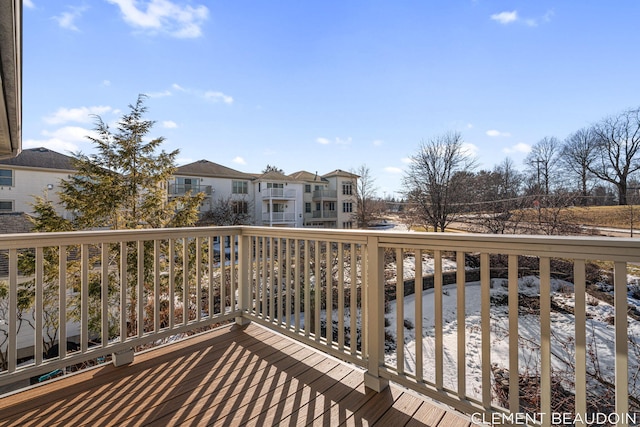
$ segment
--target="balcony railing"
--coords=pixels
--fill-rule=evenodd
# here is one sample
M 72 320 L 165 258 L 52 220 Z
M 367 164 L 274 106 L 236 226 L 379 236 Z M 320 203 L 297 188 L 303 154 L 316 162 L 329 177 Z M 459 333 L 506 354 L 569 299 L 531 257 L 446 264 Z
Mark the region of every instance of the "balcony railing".
M 293 212 L 273 212 L 269 213 L 264 211 L 262 214 L 262 219 L 264 223 L 296 223 L 296 214 Z
M 333 219 L 337 218 L 337 211 L 333 210 L 334 211 L 315 211 L 312 213 L 312 217 L 315 218 L 322 218 Z
M 196 194 L 202 192 L 208 195 L 212 194 L 212 185 L 188 184 L 169 184 L 169 194 L 174 196 L 179 195 L 183 195 L 189 192 L 192 194 Z
M 261 191 L 262 197 L 264 199 L 270 199 L 268 198 L 277 199 L 294 199 L 297 197 L 297 193 L 295 189 L 272 188 L 268 188 Z
M 337 191 L 335 190 L 315 190 L 312 195 L 312 199 L 315 201 L 316 200 L 337 200 Z
M 551 413 L 572 412 L 576 414 L 613 413 L 623 418 L 638 411 L 640 397 L 638 309 L 627 301 L 636 288 L 627 276 L 640 260 L 640 243 L 631 239 L 543 237 L 268 228 L 264 227 L 216 227 L 204 228 L 0 235 L 0 249 L 7 259 L 5 277 L 0 286 L 0 386 L 113 354 L 116 364 L 133 356 L 132 348 L 171 337 L 179 333 L 232 319 L 240 323 L 254 321 L 324 352 L 366 368 L 365 385 L 379 391 L 391 380 L 470 414 L 527 414 L 549 426 Z M 215 242 L 228 237 L 236 257 L 225 261 L 215 256 Z M 70 324 L 78 325 L 77 351 L 53 345 L 71 340 Z M 18 348 L 31 347 L 31 356 L 18 356 Z M 524 397 L 530 394 L 541 397 L 530 407 Z

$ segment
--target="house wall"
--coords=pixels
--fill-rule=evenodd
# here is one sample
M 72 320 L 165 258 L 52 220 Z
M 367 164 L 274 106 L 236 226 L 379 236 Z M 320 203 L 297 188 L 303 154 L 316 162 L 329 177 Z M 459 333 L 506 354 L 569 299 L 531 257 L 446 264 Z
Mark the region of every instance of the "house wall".
M 355 214 L 357 209 L 356 196 L 356 185 L 357 183 L 356 178 L 348 175 L 332 175 L 334 176 L 325 177 L 329 182 L 330 188 L 337 190 L 337 228 L 352 228 L 350 227 L 345 227 L 345 224 L 351 223 L 353 228 L 356 228 Z M 346 194 L 343 190 L 343 182 L 351 182 L 352 186 L 352 194 Z M 344 203 L 351 203 L 352 208 L 352 212 L 344 212 Z
M 70 218 L 70 214 L 59 205 L 60 199 L 57 194 L 60 189 L 60 179 L 66 179 L 75 172 L 69 171 L 51 169 L 47 170 L 35 168 L 28 168 L 4 165 L 0 165 L 0 170 L 13 170 L 13 185 L 9 186 L 0 186 L 0 201 L 13 201 L 13 212 L 23 212 L 33 214 L 33 209 L 32 205 L 35 200 L 34 196 L 42 196 L 53 202 L 57 212 L 66 218 Z
M 221 199 L 226 200 L 228 199 L 242 201 L 246 201 L 251 205 L 254 201 L 254 187 L 250 180 L 213 177 L 197 177 L 185 175 L 176 175 L 176 177 L 187 177 L 199 180 L 200 189 L 210 185 L 212 189 L 211 195 L 206 198 L 200 208 L 200 212 L 207 212 L 213 207 L 216 201 Z M 233 194 L 233 181 L 243 181 L 247 182 L 247 194 Z M 253 213 L 250 208 L 250 214 Z
M 270 200 L 272 204 L 279 203 L 285 205 L 284 212 L 286 220 L 282 221 L 276 219 L 272 225 L 278 225 L 290 227 L 303 227 L 304 223 L 303 215 L 304 211 L 303 197 L 304 187 L 303 183 L 292 181 L 277 181 L 261 180 L 253 183 L 255 198 L 255 220 L 256 225 L 271 225 L 264 221 L 268 214 Z M 267 185 L 270 182 L 274 182 L 283 183 L 283 197 L 267 197 L 270 190 Z

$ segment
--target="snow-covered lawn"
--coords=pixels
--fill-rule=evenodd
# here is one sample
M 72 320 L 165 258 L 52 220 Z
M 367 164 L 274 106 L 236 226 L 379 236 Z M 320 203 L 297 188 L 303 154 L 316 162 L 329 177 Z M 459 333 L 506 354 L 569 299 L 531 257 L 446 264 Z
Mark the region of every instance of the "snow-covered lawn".
M 552 280 L 552 301 L 569 310 L 560 312 L 552 309 L 551 318 L 552 340 L 552 368 L 563 380 L 564 388 L 570 389 L 573 376 L 575 332 L 574 316 L 570 313 L 574 303 L 573 284 L 558 280 Z M 602 379 L 614 384 L 614 329 L 611 321 L 614 311 L 612 306 L 604 302 L 588 297 L 586 330 L 588 347 L 587 372 L 599 372 Z M 472 282 L 466 284 L 465 295 L 466 385 L 468 395 L 481 398 L 481 359 L 480 282 Z M 508 328 L 507 285 L 505 279 L 493 279 L 491 293 L 493 302 L 491 308 L 491 363 L 498 367 L 508 369 Z M 443 286 L 443 352 L 444 386 L 451 390 L 457 390 L 457 292 L 456 285 Z M 520 372 L 538 372 L 540 365 L 540 325 L 539 316 L 535 307 L 528 310 L 521 308 L 519 318 L 519 360 Z M 434 289 L 423 291 L 422 297 L 423 317 L 423 341 L 424 379 L 435 382 Z M 405 355 L 404 360 L 404 371 L 415 374 L 416 365 L 415 360 L 416 330 L 410 326 L 415 324 L 415 294 L 405 297 L 404 317 L 409 328 L 404 328 Z M 636 342 L 640 334 L 640 323 L 629 316 L 629 367 L 630 393 L 640 398 L 640 379 L 636 378 L 640 369 Z M 539 279 L 532 276 L 519 279 L 519 295 L 537 299 L 539 294 Z M 396 333 L 397 311 L 396 302 L 392 301 L 389 305 L 387 334 L 397 340 Z M 386 355 L 386 363 L 394 369 L 397 365 L 397 354 L 394 350 Z M 589 386 L 601 387 L 595 383 Z

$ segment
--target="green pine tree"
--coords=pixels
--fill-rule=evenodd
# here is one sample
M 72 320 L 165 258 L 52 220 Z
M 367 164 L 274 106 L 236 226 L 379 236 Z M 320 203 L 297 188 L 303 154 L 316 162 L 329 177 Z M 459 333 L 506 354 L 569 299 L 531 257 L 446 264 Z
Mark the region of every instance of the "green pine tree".
M 198 219 L 198 208 L 204 197 L 204 193 L 186 195 L 169 200 L 167 196 L 167 182 L 176 170 L 175 161 L 178 151 L 166 152 L 160 148 L 165 138 L 147 138 L 154 122 L 143 118 L 147 110 L 144 104 L 146 96 L 140 95 L 135 104 L 129 106 L 130 111 L 122 116 L 114 132 L 100 117 L 96 116 L 96 137 L 89 137 L 95 148 L 95 154 L 75 153 L 74 166 L 76 173 L 61 182 L 60 200 L 64 209 L 73 214 L 73 219 L 66 219 L 57 213 L 53 204 L 44 197 L 35 197 L 33 222 L 35 230 L 40 232 L 71 231 L 98 229 L 131 229 L 193 226 Z M 138 319 L 135 311 L 138 276 L 136 242 L 127 243 L 127 277 L 119 277 L 119 245 L 113 245 L 108 249 L 111 254 L 109 272 L 109 298 L 116 304 L 119 292 L 126 289 L 130 301 L 127 315 L 130 327 L 129 334 L 136 331 Z M 67 259 L 66 284 L 77 293 L 69 301 L 71 318 L 79 319 L 78 302 L 80 287 L 80 261 L 77 257 L 80 247 L 67 247 Z M 94 335 L 99 335 L 101 286 L 100 272 L 93 268 L 89 273 L 89 330 Z M 44 281 L 45 295 L 55 295 L 58 291 L 60 274 L 57 260 L 59 255 L 56 247 L 45 250 Z M 147 297 L 153 292 L 153 241 L 144 242 L 144 273 L 145 293 Z M 20 261 L 20 270 L 29 275 L 35 267 L 32 252 L 22 253 Z M 189 258 L 195 258 L 195 242 L 185 241 L 176 242 L 178 259 L 184 253 L 180 248 L 185 244 L 189 244 Z M 32 280 L 23 284 L 26 294 L 34 297 L 34 284 Z M 96 267 L 101 261 L 99 255 L 93 255 L 88 264 Z M 118 320 L 108 319 L 117 335 Z M 182 271 L 176 271 L 177 283 L 182 283 Z M 150 327 L 145 323 L 153 320 L 146 315 L 144 329 Z M 45 350 L 54 343 L 44 342 Z M 163 282 L 161 291 L 165 291 L 166 286 Z M 55 329 L 59 325 L 49 325 Z M 96 247 L 97 251 L 105 249 Z

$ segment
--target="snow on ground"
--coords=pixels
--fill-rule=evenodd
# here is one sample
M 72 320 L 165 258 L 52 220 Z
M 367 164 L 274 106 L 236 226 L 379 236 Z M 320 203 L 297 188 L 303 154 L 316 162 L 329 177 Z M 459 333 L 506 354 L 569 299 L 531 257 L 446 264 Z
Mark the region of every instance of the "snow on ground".
M 587 339 L 588 353 L 587 368 L 590 372 L 599 369 L 604 379 L 614 383 L 614 329 L 611 321 L 614 311 L 612 306 L 602 301 L 591 300 L 587 305 Z M 465 289 L 465 299 L 466 381 L 467 393 L 477 398 L 481 398 L 481 361 L 480 282 L 469 282 Z M 551 318 L 552 340 L 552 366 L 564 379 L 565 386 L 569 387 L 573 377 L 574 349 L 574 316 L 567 311 L 562 313 L 552 310 Z M 456 285 L 443 286 L 443 352 L 444 386 L 451 390 L 457 390 L 457 292 Z M 508 370 L 508 309 L 506 300 L 507 290 L 506 279 L 493 279 L 491 293 L 493 301 L 491 308 L 491 363 Z M 539 370 L 540 321 L 536 309 L 532 307 L 527 314 L 527 309 L 521 309 L 519 319 L 520 372 Z M 424 378 L 435 383 L 434 289 L 423 291 L 422 299 L 423 309 L 423 332 Z M 405 356 L 404 361 L 404 371 L 415 374 L 415 329 L 410 326 L 415 324 L 415 294 L 405 297 L 404 317 L 408 322 L 404 329 Z M 636 342 L 640 342 L 640 322 L 629 317 L 630 348 L 629 353 L 630 393 L 640 396 L 640 381 L 636 382 L 635 378 L 640 368 L 640 361 Z M 552 279 L 552 300 L 561 306 L 572 307 L 574 299 L 572 283 Z M 539 294 L 539 279 L 532 276 L 519 279 L 519 294 L 537 298 Z M 392 301 L 386 316 L 389 321 L 385 332 L 396 339 L 396 302 Z M 386 354 L 386 364 L 395 368 L 397 364 L 397 352 Z
M 411 280 L 415 278 L 415 269 L 416 261 L 414 255 L 406 255 L 403 260 L 403 280 Z M 434 274 L 435 271 L 434 260 L 431 256 L 424 254 L 422 256 L 422 270 L 424 275 Z M 456 270 L 456 262 L 442 257 L 442 268 L 443 272 Z M 397 277 L 397 268 L 395 263 L 390 263 L 385 266 L 385 273 L 393 277 Z

